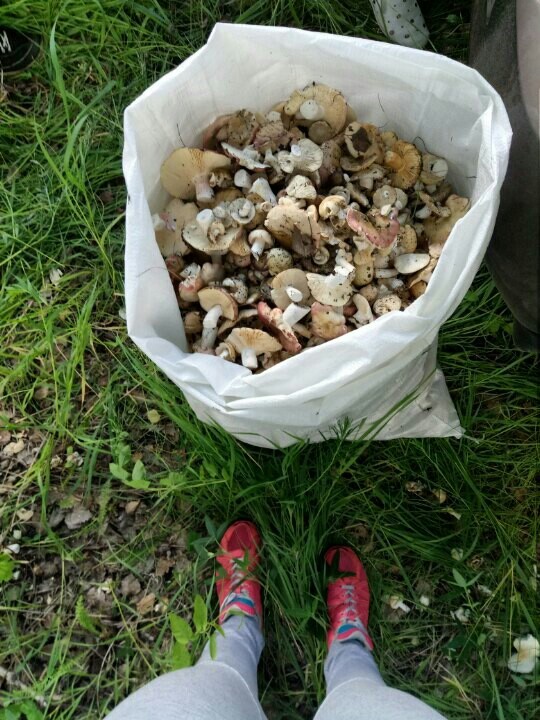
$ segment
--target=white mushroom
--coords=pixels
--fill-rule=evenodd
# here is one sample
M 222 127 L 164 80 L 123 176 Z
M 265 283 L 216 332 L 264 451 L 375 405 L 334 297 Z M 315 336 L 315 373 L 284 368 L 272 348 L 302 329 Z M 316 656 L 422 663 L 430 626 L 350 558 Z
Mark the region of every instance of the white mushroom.
M 274 243 L 273 239 L 270 233 L 263 228 L 256 228 L 249 233 L 248 237 L 248 241 L 251 246 L 251 252 L 256 259 L 259 259 L 265 249 L 273 247 Z
M 313 298 L 323 305 L 327 305 L 343 307 L 349 300 L 353 292 L 353 290 L 348 277 L 342 275 L 334 274 L 325 276 L 314 273 L 306 273 L 307 282 Z
M 272 206 L 276 205 L 277 200 L 275 195 L 267 179 L 259 176 L 251 186 L 250 192 L 255 194 L 262 198 L 263 201 L 268 203 Z
M 351 298 L 356 307 L 357 311 L 352 317 L 358 326 L 362 326 L 371 322 L 374 320 L 373 314 L 368 300 L 361 293 L 357 293 Z
M 286 193 L 291 197 L 298 199 L 314 200 L 317 195 L 316 189 L 312 183 L 307 177 L 300 175 L 295 175 L 286 188 Z
M 229 157 L 236 159 L 239 164 L 249 170 L 261 170 L 266 169 L 268 165 L 260 161 L 260 154 L 253 146 L 249 145 L 243 148 L 244 149 L 237 148 L 223 141 L 221 145 Z
M 248 171 L 242 168 L 235 172 L 234 179 L 234 185 L 239 188 L 243 189 L 248 190 L 252 187 L 252 181 Z
M 256 212 L 255 205 L 249 200 L 245 198 L 239 198 L 232 201 L 229 205 L 229 211 L 232 218 L 238 223 L 242 225 L 245 225 L 252 221 Z
M 292 326 L 299 322 L 310 312 L 310 308 L 296 304 L 295 302 L 291 302 L 288 306 L 283 313 L 283 320 L 287 325 Z
M 394 264 L 397 271 L 402 274 L 411 274 L 417 272 L 427 266 L 430 260 L 430 255 L 422 253 L 410 253 L 406 254 L 401 254 L 395 258 Z
M 319 146 L 309 139 L 305 138 L 290 146 L 290 152 L 284 151 L 278 152 L 277 158 L 280 168 L 287 173 L 291 173 L 295 171 L 304 172 L 314 172 L 322 165 L 323 159 L 323 152 Z

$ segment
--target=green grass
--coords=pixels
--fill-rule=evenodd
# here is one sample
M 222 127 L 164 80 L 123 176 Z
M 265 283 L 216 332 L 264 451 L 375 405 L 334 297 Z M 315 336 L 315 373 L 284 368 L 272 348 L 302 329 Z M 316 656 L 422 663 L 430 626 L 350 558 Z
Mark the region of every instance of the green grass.
M 131 345 L 121 316 L 124 189 L 121 171 L 122 111 L 144 88 L 200 46 L 216 20 L 283 24 L 370 37 L 380 36 L 363 0 L 316 0 L 160 2 L 156 0 L 6 1 L 0 9 L 0 23 L 40 32 L 45 51 L 31 69 L 4 81 L 0 111 L 0 235 L 1 291 L 0 422 L 26 449 L 12 459 L 0 453 L 0 547 L 13 543 L 14 530 L 22 533 L 14 578 L 0 585 L 0 666 L 13 673 L 8 682 L 0 677 L 1 718 L 89 719 L 101 716 L 129 692 L 171 666 L 171 639 L 166 607 L 189 620 L 195 594 L 202 594 L 213 613 L 213 557 L 220 528 L 237 517 L 251 517 L 263 532 L 267 646 L 261 663 L 260 688 L 272 718 L 309 718 L 322 698 L 325 620 L 320 557 L 329 542 L 350 542 L 364 557 L 373 592 L 372 632 L 382 673 L 390 684 L 416 693 L 451 719 L 525 720 L 534 716 L 534 677 L 513 677 L 505 667 L 514 637 L 526 631 L 538 635 L 533 584 L 538 503 L 536 382 L 533 358 L 512 348 L 510 317 L 485 270 L 440 334 L 440 362 L 467 434 L 464 439 L 351 443 L 341 440 L 274 453 L 241 445 L 219 431 L 199 424 L 175 387 Z M 435 50 L 466 61 L 468 5 L 464 0 L 433 0 L 425 10 Z M 138 458 L 145 466 L 149 489 L 134 490 L 110 474 L 110 461 L 131 469 Z M 382 598 L 401 593 L 413 610 L 394 623 Z M 60 518 L 81 503 L 93 514 L 81 529 L 69 530 Z M 141 616 L 136 600 L 153 592 L 158 610 Z M 121 582 L 131 575 L 141 584 L 138 594 L 123 596 Z M 462 625 L 449 614 L 462 605 L 471 610 L 470 623 Z M 420 495 L 406 490 L 406 482 L 419 481 L 426 487 Z M 54 267 L 64 272 L 56 287 L 48 279 Z M 432 601 L 428 609 L 418 603 L 427 586 Z M 161 420 L 153 425 L 146 416 L 149 409 L 157 409 Z M 125 513 L 126 502 L 141 500 L 135 514 Z M 448 496 L 440 505 L 431 491 L 442 488 Z M 478 584 L 491 588 L 491 596 L 481 595 Z M 199 652 L 204 638 L 198 636 L 192 652 Z

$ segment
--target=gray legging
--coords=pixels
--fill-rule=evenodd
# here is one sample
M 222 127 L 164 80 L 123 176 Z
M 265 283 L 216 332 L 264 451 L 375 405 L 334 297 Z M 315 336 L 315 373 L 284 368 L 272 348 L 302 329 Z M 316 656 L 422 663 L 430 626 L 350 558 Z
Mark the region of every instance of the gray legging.
M 266 720 L 258 700 L 257 681 L 257 666 L 264 642 L 257 623 L 253 618 L 232 617 L 224 624 L 225 636 L 217 635 L 217 657 L 212 661 L 207 645 L 200 660 L 194 667 L 169 673 L 154 680 L 131 695 L 107 716 L 106 720 Z M 327 696 L 315 716 L 315 720 L 444 720 L 442 716 L 412 695 L 386 686 L 376 666 L 371 653 L 357 640 L 343 643 L 334 643 L 329 652 L 325 665 Z

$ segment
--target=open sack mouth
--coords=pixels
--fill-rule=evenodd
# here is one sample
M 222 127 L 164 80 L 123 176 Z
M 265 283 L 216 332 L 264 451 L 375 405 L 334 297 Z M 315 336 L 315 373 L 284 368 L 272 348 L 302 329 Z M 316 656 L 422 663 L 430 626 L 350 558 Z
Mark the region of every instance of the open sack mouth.
M 184 147 L 174 150 L 160 168 L 161 185 L 173 199 L 153 218 L 157 244 L 164 256 L 193 352 L 210 354 L 259 372 L 307 349 L 344 335 L 392 311 L 403 310 L 424 293 L 453 226 L 469 210 L 469 200 L 456 194 L 447 179 L 448 162 L 393 133 L 359 119 L 340 91 L 321 83 L 311 83 L 263 112 L 244 108 L 218 117 L 202 130 L 202 148 Z

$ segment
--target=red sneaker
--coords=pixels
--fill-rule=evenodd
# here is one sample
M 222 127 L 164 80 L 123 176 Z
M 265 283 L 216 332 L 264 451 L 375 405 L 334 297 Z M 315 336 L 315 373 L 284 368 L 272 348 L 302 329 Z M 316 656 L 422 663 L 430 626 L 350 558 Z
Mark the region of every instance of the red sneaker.
M 335 547 L 329 549 L 325 555 L 325 560 L 328 565 L 336 565 L 335 557 L 338 552 L 337 567 L 338 573 L 346 575 L 328 583 L 327 601 L 330 624 L 327 636 L 327 642 L 329 649 L 334 641 L 343 642 L 349 640 L 358 639 L 372 651 L 373 643 L 367 631 L 369 612 L 370 594 L 367 576 L 361 561 L 351 548 L 345 547 Z
M 217 557 L 217 562 L 221 565 L 216 574 L 217 578 L 216 585 L 220 606 L 219 622 L 222 624 L 231 614 L 241 614 L 258 618 L 261 623 L 262 609 L 260 582 L 252 576 L 259 563 L 259 550 L 261 543 L 260 537 L 256 527 L 252 523 L 245 521 L 240 521 L 231 525 L 226 531 L 220 543 L 222 551 Z

